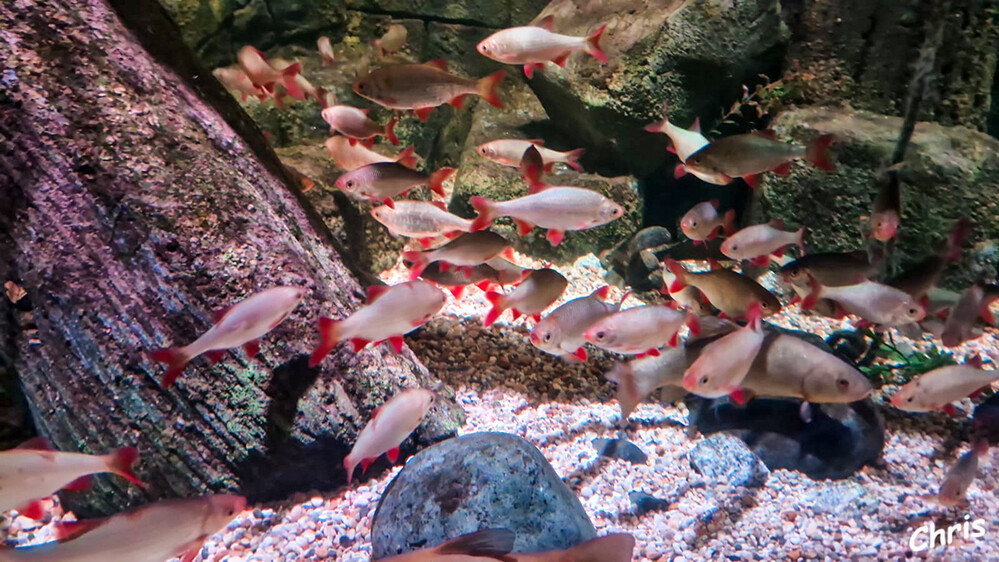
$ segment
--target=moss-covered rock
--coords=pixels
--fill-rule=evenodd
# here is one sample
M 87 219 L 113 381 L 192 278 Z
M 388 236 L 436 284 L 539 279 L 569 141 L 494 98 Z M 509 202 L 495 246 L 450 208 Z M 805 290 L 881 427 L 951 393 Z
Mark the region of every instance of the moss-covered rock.
M 600 44 L 610 61 L 605 64 L 586 54 L 573 54 L 564 70 L 548 64 L 530 83 L 555 124 L 601 156 L 591 163 L 609 174 L 629 171 L 643 177 L 655 169 L 667 144 L 664 137 L 643 132 L 641 127 L 661 117 L 663 103 L 669 103 L 671 119 L 690 124 L 697 115 L 705 119 L 716 115 L 741 94 L 741 85 L 757 80 L 760 73 L 778 74 L 788 33 L 781 19 L 778 0 L 752 0 L 741 2 L 722 2 L 711 0 L 634 0 L 581 3 L 570 0 L 554 0 L 540 15 L 554 15 L 555 31 L 572 35 L 589 35 L 600 25 L 608 25 Z
M 790 225 L 808 225 L 807 245 L 810 252 L 851 250 L 864 246 L 860 225 L 861 217 L 869 214 L 876 189 L 876 173 L 893 152 L 902 123 L 901 119 L 857 110 L 828 108 L 807 108 L 783 113 L 774 124 L 780 138 L 803 142 L 821 133 L 837 134 L 838 170 L 834 173 L 827 173 L 805 164 L 794 165 L 788 178 L 767 174 L 762 182 L 756 222 L 766 219 L 781 219 Z M 999 140 L 963 127 L 949 127 L 923 122 L 917 124 L 900 176 L 902 183 L 902 224 L 893 248 L 893 265 L 903 267 L 936 250 L 959 216 L 968 216 L 973 226 L 961 262 L 945 280 L 945 285 L 956 287 L 965 284 L 984 271 L 985 254 L 994 249 L 999 236 L 999 224 L 994 218 L 999 215 Z
M 502 93 L 506 109 L 498 109 L 482 102 L 476 106 L 461 157 L 461 165 L 455 180 L 455 186 L 450 205 L 452 211 L 464 216 L 471 216 L 475 214 L 468 201 L 473 194 L 501 201 L 527 195 L 527 189 L 516 168 L 505 166 L 483 158 L 475 150 L 479 144 L 499 138 L 535 138 L 538 132 L 549 130 L 544 109 L 525 84 L 519 80 L 512 80 Z M 553 174 L 546 175 L 545 183 L 586 187 L 600 192 L 622 205 L 627 210 L 624 216 L 606 225 L 594 229 L 567 233 L 564 241 L 557 247 L 551 246 L 545 238 L 545 231 L 536 229 L 526 236 L 519 236 L 511 219 L 499 219 L 494 228 L 513 241 L 516 249 L 536 257 L 557 262 L 571 262 L 579 256 L 612 248 L 639 228 L 642 212 L 642 205 L 634 178 L 630 176 L 607 178 L 591 174 L 578 173 L 559 164 Z M 575 148 L 556 136 L 548 142 L 551 149 L 564 150 Z

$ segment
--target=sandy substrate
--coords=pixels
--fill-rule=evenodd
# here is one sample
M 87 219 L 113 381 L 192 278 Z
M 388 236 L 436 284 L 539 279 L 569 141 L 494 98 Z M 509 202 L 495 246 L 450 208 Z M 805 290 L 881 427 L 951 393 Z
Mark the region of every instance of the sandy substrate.
M 454 390 L 468 417 L 461 433 L 500 431 L 516 434 L 535 444 L 579 498 L 599 533 L 630 532 L 637 538 L 636 560 L 896 559 L 910 556 L 909 537 L 917 528 L 932 522 L 938 527 L 981 518 L 988 532 L 984 538 L 965 540 L 959 532 L 950 545 L 914 555 L 949 560 L 999 560 L 999 468 L 995 449 L 982 460 L 967 509 L 944 509 L 926 498 L 935 494 L 947 468 L 968 446 L 953 439 L 963 420 L 938 414 L 908 415 L 884 405 L 887 428 L 883 467 L 867 469 L 844 482 L 813 481 L 795 472 L 774 470 L 764 487 L 756 489 L 717 487 L 703 481 L 693 470 L 686 456 L 701 437 L 687 438 L 687 409 L 650 403 L 639 405 L 625 431 L 617 428 L 620 416 L 612 385 L 601 378 L 615 358 L 593 349 L 586 364 L 568 364 L 531 347 L 523 319 L 511 324 L 509 312 L 491 328 L 481 329 L 481 319 L 489 307 L 482 292 L 471 287 L 460 302 L 450 298 L 442 314 L 406 340 L 417 355 Z M 348 489 L 301 495 L 280 505 L 259 506 L 245 512 L 206 544 L 199 559 L 225 561 L 339 560 L 346 562 L 368 560 L 370 524 L 381 492 L 402 467 L 397 467 Z M 583 295 L 604 284 L 600 264 L 591 255 L 568 268 L 559 268 L 571 281 L 563 301 Z M 624 437 L 639 446 L 649 457 L 646 466 L 599 457 L 590 442 L 597 437 Z M 771 321 L 824 336 L 851 323 L 803 315 L 793 306 Z M 814 508 L 832 487 L 860 485 L 868 495 L 850 506 L 826 514 Z M 38 543 L 50 539 L 50 529 L 21 517 L 5 524 L 12 541 Z M 672 502 L 668 510 L 637 516 L 627 494 L 637 490 Z M 989 329 L 983 338 L 952 350 L 957 358 L 996 348 L 996 331 Z M 405 272 L 400 265 L 381 276 L 388 283 L 405 281 Z M 542 264 L 521 258 L 519 264 L 536 267 Z M 612 287 L 611 299 L 619 299 L 624 292 Z M 908 342 L 919 349 L 931 342 Z M 52 513 L 56 520 L 62 515 L 57 506 Z M 641 303 L 630 298 L 625 307 Z

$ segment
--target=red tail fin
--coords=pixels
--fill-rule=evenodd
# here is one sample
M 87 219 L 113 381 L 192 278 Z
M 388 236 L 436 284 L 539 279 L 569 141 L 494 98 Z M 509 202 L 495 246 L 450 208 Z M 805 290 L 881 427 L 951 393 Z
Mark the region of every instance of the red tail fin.
M 585 149 L 579 148 L 566 152 L 566 158 L 565 163 L 573 169 L 579 172 L 583 172 L 584 170 L 580 164 L 579 165 L 578 159 L 585 153 Z
M 141 487 L 147 486 L 137 478 L 133 472 L 132 468 L 138 458 L 138 450 L 134 447 L 126 447 L 115 450 L 115 452 L 108 456 L 108 471 L 118 475 Z
M 490 226 L 495 219 L 494 212 L 494 206 L 495 202 L 480 196 L 472 196 L 469 201 L 472 206 L 479 214 L 473 222 L 471 226 L 472 231 L 477 231 L 482 230 Z
M 319 321 L 320 343 L 311 356 L 309 366 L 314 367 L 317 365 L 328 355 L 341 339 L 341 335 L 339 332 L 339 322 L 326 317 L 321 317 Z
M 449 168 L 445 167 L 438 170 L 432 174 L 429 179 L 428 186 L 430 189 L 439 195 L 445 196 L 445 192 L 442 183 L 455 172 L 455 168 Z
M 384 136 L 394 145 L 399 145 L 399 140 L 395 134 L 394 129 L 398 121 L 398 117 L 393 117 L 387 124 L 385 129 Z
M 301 67 L 300 63 L 294 63 L 281 71 L 283 84 L 289 95 L 303 101 L 306 97 L 304 93 L 299 87 L 295 80 L 296 75 L 299 73 Z
M 485 100 L 492 105 L 498 108 L 503 108 L 503 104 L 498 95 L 497 90 L 498 86 L 505 76 L 505 72 L 501 70 L 479 80 L 478 85 L 478 94 Z
M 165 388 L 169 388 L 177 379 L 182 373 L 189 361 L 189 357 L 184 353 L 180 347 L 175 347 L 156 350 L 149 353 L 150 359 L 168 365 L 167 371 L 162 380 L 161 385 Z
M 828 152 L 830 147 L 835 140 L 835 135 L 831 134 L 826 134 L 818 137 L 807 146 L 805 158 L 817 167 L 826 171 L 832 172 L 835 171 L 835 166 L 828 158 Z
M 822 285 L 809 273 L 810 286 L 811 292 L 802 300 L 800 305 L 803 310 L 808 310 L 814 307 L 821 296 Z
M 427 256 L 424 252 L 418 251 L 404 251 L 402 254 L 402 259 L 412 263 L 409 279 L 411 281 L 417 279 L 425 269 L 427 265 Z M 446 262 L 441 262 L 441 270 L 444 270 L 443 264 Z
M 398 156 L 396 162 L 402 165 L 410 168 L 414 168 L 418 162 L 418 159 L 414 152 L 414 147 L 411 145 L 405 148 Z
M 762 319 L 761 308 L 759 302 L 755 301 L 749 306 L 746 315 L 746 317 L 749 327 L 755 331 L 760 331 Z
M 657 133 L 664 133 L 667 129 L 669 125 L 668 112 L 668 103 L 664 103 L 663 108 L 663 113 L 664 117 L 662 121 L 650 124 L 643 129 L 648 132 Z
M 690 331 L 693 336 L 699 336 L 701 331 L 698 317 L 694 314 L 688 310 L 686 318 L 686 323 Z
M 599 42 L 606 28 L 605 24 L 591 34 L 587 39 L 585 46 L 585 51 L 602 62 L 606 63 L 608 60 L 604 52 L 600 49 Z
M 484 327 L 488 327 L 498 319 L 505 309 L 504 306 L 504 295 L 501 293 L 491 291 L 486 293 L 486 298 L 493 306 L 486 316 L 484 322 Z
M 729 209 L 724 215 L 722 228 L 726 236 L 731 236 L 735 231 L 734 227 L 735 215 L 735 209 Z
M 667 259 L 664 264 L 668 271 L 674 275 L 675 279 L 669 287 L 669 291 L 672 293 L 682 290 L 686 285 L 684 279 L 687 272 L 679 263 L 671 259 Z

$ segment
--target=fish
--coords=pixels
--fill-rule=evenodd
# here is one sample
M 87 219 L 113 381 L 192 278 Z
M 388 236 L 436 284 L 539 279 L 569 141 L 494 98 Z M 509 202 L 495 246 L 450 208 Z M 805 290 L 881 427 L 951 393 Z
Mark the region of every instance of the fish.
M 835 167 L 828 158 L 828 150 L 836 137 L 830 134 L 821 135 L 806 146 L 788 144 L 777 140 L 774 131 L 768 130 L 716 139 L 687 158 L 684 164 L 690 172 L 700 172 L 716 179 L 712 183 L 723 185 L 730 183 L 735 178 L 741 178 L 754 189 L 758 183 L 758 174 L 771 171 L 780 175 L 787 175 L 790 171 L 790 161 L 803 158 L 817 167 L 830 172 L 835 171 Z
M 30 440 L 16 448 L 0 452 L 0 511 L 17 510 L 19 514 L 34 519 L 41 519 L 44 514 L 40 499 L 50 496 L 60 489 L 78 490 L 89 486 L 89 475 L 107 472 L 116 474 L 141 487 L 145 486 L 135 475 L 132 468 L 138 458 L 138 450 L 134 447 L 120 448 L 109 454 L 99 455 L 54 451 L 42 437 Z
M 635 540 L 631 534 L 625 533 L 615 533 L 591 539 L 568 549 L 535 553 L 515 553 L 509 556 L 516 562 L 630 562 L 633 556 Z
M 791 245 L 797 245 L 801 253 L 804 254 L 804 238 L 807 230 L 804 226 L 793 232 L 783 231 L 783 221 L 777 220 L 769 223 L 753 225 L 744 228 L 727 238 L 721 245 L 721 252 L 728 257 L 737 260 L 749 260 L 754 265 L 763 267 L 769 264 L 771 254 L 777 257 L 782 257 L 784 247 Z
M 390 233 L 396 236 L 402 235 L 408 237 L 417 238 L 426 248 L 438 236 L 472 231 L 472 221 L 449 213 L 445 205 L 440 202 L 431 202 L 402 200 L 396 201 L 392 207 L 384 205 L 373 208 L 370 213 L 377 221 L 386 226 Z
M 956 347 L 981 335 L 976 333 L 976 321 L 980 318 L 991 326 L 995 320 L 990 309 L 991 304 L 999 297 L 999 287 L 993 286 L 989 287 L 981 283 L 975 283 L 963 291 L 960 298 L 948 315 L 941 334 L 942 344 L 946 347 Z
M 694 336 L 698 335 L 700 330 L 697 316 L 690 312 L 681 312 L 664 305 L 646 305 L 631 308 L 614 313 L 596 322 L 587 328 L 583 334 L 584 339 L 598 348 L 621 354 L 658 355 L 660 348 L 667 346 L 676 347 L 680 328 L 686 323 Z
M 621 409 L 621 419 L 625 421 L 636 406 L 656 389 L 669 386 L 682 388 L 683 375 L 694 359 L 688 355 L 685 345 L 681 344 L 677 347 L 664 350 L 658 355 L 649 355 L 626 362 L 618 362 L 603 376 L 608 380 L 616 383 L 616 397 Z
M 512 167 L 518 167 L 526 150 L 532 146 L 539 152 L 542 158 L 546 172 L 550 172 L 555 163 L 562 163 L 579 172 L 584 171 L 577 160 L 584 154 L 585 149 L 581 148 L 563 152 L 552 150 L 545 147 L 543 139 L 532 139 L 528 140 L 514 139 L 498 139 L 478 145 L 476 151 L 482 156 L 500 164 Z
M 324 89 L 315 86 L 310 82 L 299 72 L 295 74 L 294 80 L 296 85 L 303 95 L 302 99 L 313 97 L 321 107 L 326 108 L 326 93 Z M 270 59 L 270 64 L 279 72 L 297 63 L 279 58 Z M 275 89 L 275 98 L 277 104 L 279 96 L 279 90 Z M 279 107 L 282 105 L 278 103 Z
M 718 234 L 719 228 L 726 236 L 730 236 L 734 233 L 735 210 L 730 209 L 720 216 L 717 211 L 719 204 L 719 200 L 715 199 L 700 203 L 691 208 L 681 219 L 680 226 L 682 231 L 689 239 L 693 240 L 695 245 L 699 242 L 706 246 L 705 240 L 714 239 Z
M 478 95 L 495 107 L 502 108 L 502 103 L 496 91 L 499 84 L 506 75 L 502 69 L 479 80 L 472 80 L 449 74 L 446 63 L 442 58 L 421 64 L 397 64 L 376 69 L 356 80 L 353 85 L 353 91 L 360 96 L 391 109 L 414 110 L 419 119 L 426 121 L 433 108 L 445 103 L 461 108 L 466 95 Z
M 441 269 L 442 262 L 430 262 L 421 272 L 419 277 L 447 289 L 457 299 L 461 298 L 467 286 L 474 285 L 487 292 L 493 283 L 504 284 L 499 281 L 501 273 L 485 263 L 466 268 L 462 271 L 452 267 L 448 267 L 444 270 Z
M 506 285 L 523 281 L 532 270 L 528 268 L 521 267 L 502 257 L 493 257 L 484 264 L 495 269 L 498 275 L 497 282 L 502 285 Z
M 470 275 L 472 267 L 480 265 L 501 254 L 509 259 L 513 259 L 512 250 L 508 241 L 500 235 L 490 231 L 478 231 L 461 235 L 442 246 L 433 250 L 419 251 L 405 251 L 402 255 L 403 259 L 413 264 L 410 271 L 411 280 L 419 277 L 428 264 L 432 262 L 438 262 L 440 270 L 445 271 L 451 266 L 459 268 L 465 271 Z
M 975 442 L 971 449 L 963 454 L 948 470 L 940 486 L 937 498 L 940 504 L 949 507 L 961 506 L 967 504 L 967 492 L 977 473 L 979 464 L 979 458 L 988 454 L 989 442 L 983 439 Z
M 347 476 L 347 485 L 351 484 L 354 470 L 359 463 L 364 474 L 372 462 L 385 453 L 392 464 L 398 460 L 400 444 L 415 430 L 434 402 L 435 396 L 433 392 L 420 388 L 410 388 L 400 392 L 374 410 L 371 418 L 360 433 L 350 452 L 343 461 Z
M 500 202 L 490 200 L 480 196 L 472 196 L 469 201 L 479 214 L 472 224 L 473 230 L 483 230 L 499 217 L 508 216 L 513 218 L 521 235 L 526 235 L 536 226 L 549 230 L 546 237 L 552 246 L 558 246 L 564 238 L 566 231 L 583 230 L 603 225 L 624 216 L 624 208 L 596 191 L 578 187 L 546 186 L 541 190 L 519 198 Z
M 241 346 L 250 360 L 258 354 L 260 338 L 281 323 L 297 306 L 307 292 L 304 288 L 278 286 L 261 291 L 234 305 L 217 311 L 213 315 L 213 326 L 195 341 L 185 346 L 164 348 L 149 352 L 148 357 L 154 361 L 166 364 L 168 369 L 161 383 L 164 388 L 169 388 L 177 379 L 191 360 L 204 354 L 213 365 L 220 361 L 226 350 Z
M 947 238 L 934 254 L 920 261 L 901 274 L 887 281 L 886 284 L 899 289 L 907 293 L 926 307 L 929 291 L 934 288 L 950 263 L 954 263 L 960 260 L 961 248 L 970 232 L 971 225 L 967 218 L 961 218 L 955 224 Z
M 654 133 L 664 133 L 670 138 L 671 144 L 667 150 L 676 154 L 680 161 L 674 168 L 674 178 L 678 179 L 689 173 L 709 183 L 716 184 L 722 184 L 727 183 L 722 175 L 702 170 L 694 170 L 686 167 L 685 162 L 690 156 L 709 144 L 709 140 L 701 134 L 700 119 L 696 118 L 690 129 L 683 129 L 671 123 L 668 117 L 668 104 L 664 104 L 663 111 L 663 121 L 646 126 L 644 130 Z
M 676 276 L 663 266 L 662 270 L 663 284 L 660 293 L 672 299 L 667 305 L 676 308 L 681 308 L 691 312 L 700 317 L 714 314 L 717 310 L 709 303 L 705 302 L 702 298 L 701 293 L 696 287 L 690 286 L 685 286 L 676 291 L 670 291 L 669 287 L 675 282 Z
M 485 562 L 494 561 L 511 562 L 512 558 L 507 556 L 513 549 L 516 536 L 514 532 L 507 529 L 484 529 L 457 537 L 436 546 L 380 559 L 380 562 Z
M 399 118 L 392 118 L 384 127 L 371 120 L 368 116 L 370 110 L 342 105 L 335 105 L 324 108 L 320 115 L 330 126 L 330 134 L 338 132 L 348 137 L 348 141 L 352 146 L 360 141 L 370 148 L 374 143 L 374 137 L 382 136 L 388 140 L 394 145 L 399 145 L 399 140 L 393 131 Z
M 704 272 L 689 272 L 675 260 L 667 259 L 664 264 L 667 270 L 675 276 L 669 290 L 672 295 L 689 285 L 697 288 L 712 305 L 728 318 L 737 319 L 744 318 L 753 303 L 758 303 L 763 316 L 777 314 L 781 308 L 779 300 L 771 293 L 750 277 L 720 267 Z
M 320 36 L 317 40 L 317 45 L 318 51 L 322 60 L 322 67 L 331 66 L 335 61 L 335 54 L 332 47 L 330 38 L 326 36 Z
M 446 296 L 440 289 L 425 281 L 415 280 L 391 286 L 373 285 L 368 287 L 365 305 L 353 312 L 346 319 L 336 320 L 323 316 L 319 320 L 320 342 L 310 358 L 310 368 L 318 365 L 340 341 L 349 340 L 355 353 L 372 343 L 377 345 L 387 340 L 397 353 L 401 353 L 403 342 L 402 336 L 421 326 L 439 311 L 446 301 Z
M 0 551 L 0 561 L 9 562 L 119 562 L 160 561 L 178 557 L 184 562 L 191 562 L 198 556 L 206 540 L 220 531 L 246 507 L 246 499 L 241 496 L 218 494 L 188 499 L 161 500 L 108 518 L 56 524 L 56 534 L 61 540 L 57 542 Z
M 407 40 L 408 32 L 407 28 L 400 24 L 394 24 L 389 26 L 384 34 L 378 39 L 372 40 L 371 43 L 382 58 L 396 53 L 404 46 Z
M 746 314 L 747 325 L 729 333 L 706 345 L 697 358 L 683 374 L 682 386 L 688 391 L 703 397 L 714 398 L 729 395 L 738 403 L 745 403 L 741 383 L 748 373 L 761 348 L 764 339 L 760 303 L 753 303 Z
M 335 181 L 335 186 L 354 199 L 372 202 L 380 202 L 391 208 L 395 206 L 393 197 L 404 196 L 414 187 L 425 185 L 432 191 L 443 197 L 445 193 L 442 183 L 455 172 L 455 168 L 442 168 L 428 175 L 414 170 L 396 162 L 380 162 L 367 165 L 345 173 Z
M 540 314 L 561 296 L 568 284 L 568 280 L 554 269 L 544 268 L 529 272 L 513 291 L 505 295 L 495 291 L 487 292 L 486 298 L 493 305 L 484 320 L 484 328 L 492 325 L 506 309 L 511 309 L 514 321 L 522 315 L 532 316 L 537 323 L 541 320 Z
M 785 283 L 803 286 L 809 286 L 809 274 L 821 284 L 828 287 L 835 287 L 853 285 L 866 281 L 877 274 L 879 269 L 879 263 L 870 261 L 866 251 L 855 251 L 854 252 L 838 253 L 832 252 L 807 254 L 781 267 L 778 273 Z
M 250 96 L 259 97 L 261 101 L 267 97 L 263 90 L 252 83 L 250 79 L 242 69 L 238 68 L 224 68 L 217 68 L 212 71 L 213 76 L 228 90 L 238 93 L 241 97 L 241 101 L 245 102 Z
M 295 63 L 279 71 L 268 62 L 264 54 L 252 46 L 246 45 L 237 52 L 237 62 L 253 84 L 268 94 L 274 94 L 276 84 L 282 84 L 289 95 L 301 100 L 305 98 L 305 94 L 300 89 L 295 79 L 300 70 L 300 63 Z
M 895 237 L 901 221 L 900 185 L 897 170 L 887 169 L 879 179 L 879 191 L 873 203 L 870 219 L 871 236 L 878 241 L 885 242 Z
M 595 290 L 589 295 L 567 301 L 536 323 L 530 334 L 530 342 L 537 348 L 548 353 L 570 360 L 587 361 L 583 332 L 594 323 L 620 310 L 621 306 L 630 293 L 626 293 L 617 304 L 608 303 L 604 301 L 609 293 L 610 287 L 606 285 Z
M 635 464 L 647 464 L 648 457 L 638 446 L 624 439 L 617 439 L 595 438 L 591 442 L 598 454 L 603 457 L 620 459 Z
M 855 315 L 868 322 L 885 326 L 896 326 L 918 321 L 925 317 L 925 309 L 908 294 L 894 287 L 871 281 L 864 281 L 858 284 L 836 287 L 825 287 L 811 277 L 812 292 L 801 301 L 802 309 L 811 309 L 819 299 L 828 299 L 837 302 L 844 312 Z
M 347 137 L 337 135 L 329 138 L 325 141 L 324 145 L 338 167 L 347 171 L 352 171 L 367 165 L 380 162 L 395 162 L 412 169 L 417 165 L 418 159 L 414 152 L 413 146 L 406 147 L 398 156 L 392 157 L 385 156 L 360 144 L 351 145 Z
M 497 31 L 479 43 L 476 48 L 479 53 L 488 58 L 507 64 L 524 65 L 523 72 L 528 79 L 532 78 L 534 71 L 543 69 L 546 62 L 550 61 L 564 68 L 567 59 L 573 52 L 582 51 L 605 63 L 609 61 L 598 44 L 607 26 L 603 25 L 586 37 L 577 37 L 553 33 L 554 16 L 549 15 L 539 20 L 535 25 L 509 28 Z
M 949 365 L 937 368 L 921 375 L 907 383 L 894 394 L 891 400 L 893 406 L 904 411 L 915 412 L 941 411 L 950 415 L 955 415 L 956 411 L 952 403 L 973 395 L 977 395 L 978 391 L 988 387 L 999 379 L 999 370 L 983 370 L 979 359 L 972 359 L 967 365 Z
M 284 163 L 284 168 L 293 181 L 299 185 L 303 192 L 309 191 L 315 187 L 315 182 L 305 174 L 293 166 Z

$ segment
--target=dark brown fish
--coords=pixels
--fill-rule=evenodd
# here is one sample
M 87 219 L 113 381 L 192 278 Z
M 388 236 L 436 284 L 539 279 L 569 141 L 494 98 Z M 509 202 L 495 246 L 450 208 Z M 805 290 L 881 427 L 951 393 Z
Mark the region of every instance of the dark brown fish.
M 665 267 L 676 277 L 669 289 L 671 294 L 680 290 L 689 285 L 697 288 L 713 306 L 717 308 L 725 315 L 734 319 L 744 318 L 752 303 L 760 303 L 762 317 L 778 313 L 782 307 L 779 300 L 771 293 L 750 277 L 720 267 L 704 272 L 689 272 L 675 260 L 666 260 Z
M 751 187 L 756 188 L 758 174 L 770 171 L 786 176 L 790 171 L 790 161 L 803 158 L 823 170 L 834 171 L 834 166 L 828 159 L 828 150 L 835 138 L 829 134 L 819 136 L 807 146 L 790 144 L 776 140 L 774 131 L 768 130 L 725 137 L 715 140 L 688 157 L 684 164 L 688 170 L 717 178 L 721 185 L 729 183 L 735 178 L 743 178 Z
M 855 251 L 846 253 L 814 253 L 803 256 L 781 267 L 779 274 L 785 283 L 801 286 L 807 285 L 809 273 L 823 285 L 829 287 L 843 286 L 855 284 L 865 281 L 878 272 L 878 264 L 870 261 L 865 251 Z

